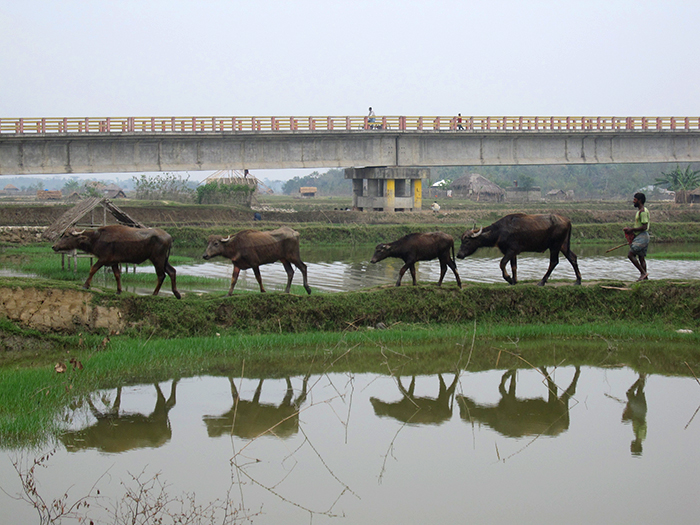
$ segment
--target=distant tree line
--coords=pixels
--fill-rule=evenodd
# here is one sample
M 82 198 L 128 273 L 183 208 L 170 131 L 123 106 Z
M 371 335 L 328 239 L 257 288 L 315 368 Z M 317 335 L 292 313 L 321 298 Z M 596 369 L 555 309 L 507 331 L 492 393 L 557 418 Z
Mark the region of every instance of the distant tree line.
M 318 191 L 318 195 L 325 196 L 343 196 L 352 195 L 352 182 L 344 177 L 344 169 L 331 169 L 322 174 L 317 171 L 303 177 L 296 176 L 283 184 L 283 193 L 289 195 L 298 194 L 301 187 L 316 187 Z
M 471 173 L 478 173 L 505 189 L 513 186 L 516 180 L 519 187 L 540 187 L 543 195 L 554 189 L 560 189 L 564 191 L 573 190 L 576 199 L 600 199 L 611 200 L 627 198 L 638 190 L 652 186 L 663 186 L 672 191 L 682 190 L 673 184 L 673 175 L 670 184 L 664 182 L 669 168 L 677 166 L 663 163 L 653 164 L 620 164 L 528 166 L 474 166 L 433 168 L 430 178 L 435 181 L 446 179 L 455 180 L 464 175 Z M 687 192 L 700 186 L 700 179 L 685 174 L 686 187 Z M 683 169 L 679 167 L 672 172 L 689 170 L 693 174 L 692 166 Z

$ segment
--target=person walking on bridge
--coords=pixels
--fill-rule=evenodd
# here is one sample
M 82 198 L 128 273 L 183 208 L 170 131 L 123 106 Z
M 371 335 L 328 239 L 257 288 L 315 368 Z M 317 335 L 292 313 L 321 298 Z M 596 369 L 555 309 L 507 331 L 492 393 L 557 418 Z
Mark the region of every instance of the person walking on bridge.
M 640 272 L 640 276 L 637 280 L 638 282 L 648 279 L 647 265 L 645 260 L 650 239 L 648 230 L 650 221 L 650 215 L 648 209 L 645 208 L 646 195 L 640 192 L 634 195 L 633 202 L 634 207 L 639 208 L 636 213 L 633 227 L 625 227 L 623 230 L 625 234 L 633 234 L 634 238 L 630 243 L 630 249 L 627 257 Z
M 372 107 L 369 107 L 369 109 L 368 120 L 370 129 L 374 129 L 374 124 L 376 120 L 375 117 L 375 113 Z

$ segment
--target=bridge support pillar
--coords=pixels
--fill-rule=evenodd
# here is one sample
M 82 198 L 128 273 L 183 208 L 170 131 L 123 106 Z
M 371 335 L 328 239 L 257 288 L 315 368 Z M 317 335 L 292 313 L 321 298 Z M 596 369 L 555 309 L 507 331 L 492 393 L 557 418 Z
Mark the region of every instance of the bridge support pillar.
M 422 206 L 422 180 L 429 176 L 429 168 L 385 167 L 367 167 L 363 168 L 345 168 L 345 178 L 353 180 L 353 208 L 363 211 L 420 211 Z

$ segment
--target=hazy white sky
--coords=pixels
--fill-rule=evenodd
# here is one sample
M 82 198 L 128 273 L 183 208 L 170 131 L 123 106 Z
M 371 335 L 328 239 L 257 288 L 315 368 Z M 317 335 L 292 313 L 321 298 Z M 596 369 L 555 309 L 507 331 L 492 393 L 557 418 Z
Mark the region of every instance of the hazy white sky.
M 244 0 L 0 0 L 0 32 L 3 42 L 0 54 L 0 117 L 335 115 L 365 115 L 370 104 L 379 115 L 488 115 L 685 116 L 698 114 L 700 2 L 685 0 L 519 0 L 452 1 L 370 0 Z

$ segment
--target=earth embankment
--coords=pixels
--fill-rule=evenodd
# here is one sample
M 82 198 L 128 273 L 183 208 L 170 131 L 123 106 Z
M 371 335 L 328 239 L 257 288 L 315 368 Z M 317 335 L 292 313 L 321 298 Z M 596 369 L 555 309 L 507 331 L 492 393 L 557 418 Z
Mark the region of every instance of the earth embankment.
M 527 324 L 561 323 L 574 325 L 620 321 L 662 323 L 674 328 L 698 330 L 700 326 L 700 282 L 649 281 L 628 287 L 613 283 L 576 286 L 561 283 L 538 287 L 531 282 L 517 285 L 470 285 L 460 290 L 455 286 L 426 285 L 379 288 L 366 291 L 306 296 L 276 293 L 239 293 L 231 297 L 190 294 L 179 301 L 171 297 L 138 296 L 130 294 L 120 296 L 68 287 L 64 288 L 0 285 L 0 315 L 23 328 L 44 332 L 125 334 L 140 337 L 186 337 L 209 336 L 222 333 L 275 333 L 317 331 L 339 331 L 393 326 L 398 323 L 423 324 L 435 329 L 444 323 L 477 322 Z

